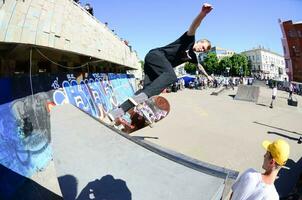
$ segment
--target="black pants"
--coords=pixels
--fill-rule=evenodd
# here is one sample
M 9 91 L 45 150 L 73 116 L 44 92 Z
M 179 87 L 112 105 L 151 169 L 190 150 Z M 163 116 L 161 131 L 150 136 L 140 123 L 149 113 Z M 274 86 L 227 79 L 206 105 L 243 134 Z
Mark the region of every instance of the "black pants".
M 145 59 L 144 70 L 145 76 L 144 81 L 144 85 L 143 89 L 136 92 L 135 95 L 136 95 L 142 92 L 146 94 L 149 97 L 151 97 L 159 94 L 166 88 L 172 84 L 177 81 L 177 77 L 175 73 L 172 65 L 170 62 L 161 51 L 157 50 L 152 50 L 146 55 Z M 119 106 L 125 111 L 125 112 L 132 108 L 133 106 L 128 100 Z

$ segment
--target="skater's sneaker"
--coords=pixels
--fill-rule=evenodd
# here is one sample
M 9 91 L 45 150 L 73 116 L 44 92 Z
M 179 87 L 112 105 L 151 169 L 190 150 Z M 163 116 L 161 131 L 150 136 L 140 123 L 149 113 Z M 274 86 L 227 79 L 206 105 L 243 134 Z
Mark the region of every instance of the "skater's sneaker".
M 153 127 L 153 124 L 155 120 L 154 118 L 154 114 L 150 107 L 148 105 L 144 104 L 140 104 L 135 107 L 136 112 L 138 112 L 138 114 L 145 118 L 145 119 L 150 127 Z
M 145 118 L 151 128 L 152 126 L 152 125 L 154 121 L 151 116 L 152 116 L 151 110 L 150 107 L 147 106 L 144 102 L 140 103 L 137 103 L 133 98 L 129 98 L 129 100 L 135 107 L 135 109 L 139 114 L 140 115 Z

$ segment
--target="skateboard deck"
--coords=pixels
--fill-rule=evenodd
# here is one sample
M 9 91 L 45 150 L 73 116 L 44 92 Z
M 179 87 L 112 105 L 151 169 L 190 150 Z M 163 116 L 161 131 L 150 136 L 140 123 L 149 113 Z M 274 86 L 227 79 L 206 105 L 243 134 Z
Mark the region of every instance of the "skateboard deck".
M 141 129 L 145 127 L 150 126 L 152 127 L 155 123 L 161 120 L 167 116 L 170 111 L 170 105 L 167 99 L 161 96 L 153 96 L 148 99 L 142 103 L 134 107 L 128 111 L 127 111 L 125 115 L 115 121 L 114 127 L 128 134 Z

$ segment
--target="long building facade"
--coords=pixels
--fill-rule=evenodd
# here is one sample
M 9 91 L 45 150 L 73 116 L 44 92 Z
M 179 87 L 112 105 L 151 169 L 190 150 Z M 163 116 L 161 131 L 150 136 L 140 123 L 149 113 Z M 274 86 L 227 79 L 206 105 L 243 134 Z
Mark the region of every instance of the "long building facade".
M 28 67 L 31 58 L 32 69 L 32 73 L 46 72 L 55 73 L 60 70 L 60 66 L 65 66 L 70 69 L 80 66 L 86 63 L 90 63 L 90 68 L 84 67 L 82 70 L 86 72 L 107 72 L 124 73 L 128 70 L 140 70 L 139 58 L 135 52 L 105 24 L 100 22 L 93 16 L 86 11 L 83 7 L 71 0 L 46 0 L 36 1 L 0 0 L 0 77 L 12 76 L 15 72 L 20 73 L 25 73 L 29 71 Z
M 302 82 L 302 21 L 294 23 L 291 20 L 282 22 L 283 21 L 279 20 L 280 25 L 283 36 L 281 40 L 282 42 L 285 59 L 286 69 L 286 71 L 289 77 L 290 81 Z
M 283 81 L 287 81 L 288 79 L 285 68 L 285 61 L 283 56 L 273 52 L 269 50 L 262 47 L 258 47 L 260 48 L 256 48 L 246 51 L 242 52 L 242 54 L 246 55 L 251 63 L 252 65 L 252 75 L 260 79 L 271 79 Z

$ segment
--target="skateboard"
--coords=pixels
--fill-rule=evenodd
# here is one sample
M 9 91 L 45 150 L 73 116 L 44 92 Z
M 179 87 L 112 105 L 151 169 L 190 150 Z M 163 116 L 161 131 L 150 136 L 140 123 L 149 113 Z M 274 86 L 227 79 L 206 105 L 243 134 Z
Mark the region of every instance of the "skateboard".
M 113 126 L 118 129 L 125 133 L 129 134 L 146 127 L 148 126 L 153 127 L 155 123 L 156 123 L 164 118 L 169 114 L 170 110 L 170 105 L 167 99 L 161 96 L 153 96 L 148 99 L 142 103 L 140 104 L 136 104 L 133 100 L 129 99 L 135 106 L 128 111 L 127 111 L 125 115 L 120 118 L 116 119 L 115 123 Z

